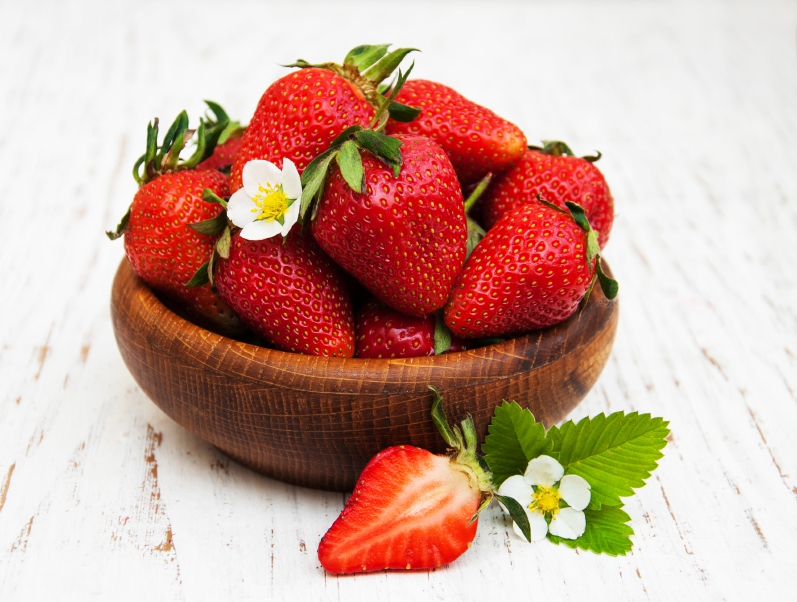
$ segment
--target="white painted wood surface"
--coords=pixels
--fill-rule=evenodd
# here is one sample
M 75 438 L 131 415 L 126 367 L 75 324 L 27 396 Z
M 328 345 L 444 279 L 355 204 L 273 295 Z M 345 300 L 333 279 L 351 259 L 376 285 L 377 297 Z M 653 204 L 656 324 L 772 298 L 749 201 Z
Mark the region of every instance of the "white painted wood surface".
M 736 600 L 794 594 L 797 547 L 797 115 L 796 2 L 642 2 L 490 3 L 314 4 L 250 2 L 83 2 L 8 2 L 0 5 L 0 426 L 0 600 L 475 600 L 479 599 Z M 616 559 L 519 541 L 497 511 L 486 512 L 473 548 L 457 562 L 438 571 L 335 578 L 321 570 L 314 549 L 342 507 L 344 495 L 291 487 L 243 469 L 168 419 L 138 390 L 115 348 L 108 312 L 110 284 L 123 248 L 104 239 L 103 230 L 115 225 L 136 190 L 129 169 L 143 148 L 145 124 L 155 114 L 169 121 L 183 107 L 198 116 L 203 97 L 221 101 L 233 115 L 247 119 L 264 89 L 293 59 L 338 60 L 356 43 L 384 41 L 419 47 L 416 76 L 441 80 L 519 124 L 531 139 L 565 138 L 581 155 L 600 149 L 619 215 L 606 254 L 621 283 L 622 316 L 615 348 L 605 373 L 573 417 L 618 410 L 650 412 L 670 419 L 674 437 L 656 475 L 628 506 L 636 533 L 632 555 Z

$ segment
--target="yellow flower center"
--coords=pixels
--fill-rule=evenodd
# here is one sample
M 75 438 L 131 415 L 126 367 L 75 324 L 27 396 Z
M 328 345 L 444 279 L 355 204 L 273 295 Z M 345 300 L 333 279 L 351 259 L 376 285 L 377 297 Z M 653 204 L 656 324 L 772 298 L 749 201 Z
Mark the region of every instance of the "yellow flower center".
M 270 184 L 265 187 L 259 184 L 259 193 L 255 195 L 252 199 L 256 206 L 251 211 L 258 214 L 256 220 L 272 221 L 276 220 L 282 223 L 285 215 L 294 199 L 288 199 L 283 190 L 282 186 L 278 186 L 275 190 Z
M 551 514 L 555 515 L 559 509 L 559 504 L 561 497 L 558 491 L 551 487 L 540 486 L 533 494 L 530 508 L 543 514 Z

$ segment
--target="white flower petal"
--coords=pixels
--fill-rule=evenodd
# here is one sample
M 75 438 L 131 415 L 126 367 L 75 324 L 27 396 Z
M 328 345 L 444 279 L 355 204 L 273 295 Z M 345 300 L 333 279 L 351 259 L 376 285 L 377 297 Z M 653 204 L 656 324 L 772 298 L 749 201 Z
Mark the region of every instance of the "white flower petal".
M 285 158 L 283 161 L 283 169 L 279 183 L 282 185 L 284 193 L 288 199 L 300 199 L 302 192 L 301 180 L 295 164 L 289 159 Z
M 559 491 L 562 498 L 571 507 L 577 510 L 583 510 L 589 503 L 591 495 L 590 486 L 586 480 L 577 475 L 566 475 L 560 480 Z
M 284 225 L 282 228 L 281 233 L 283 236 L 287 236 L 292 227 L 297 222 L 301 203 L 297 198 L 289 207 L 284 216 Z
M 545 538 L 548 532 L 548 525 L 544 517 L 544 515 L 538 512 L 531 512 L 527 511 L 527 515 L 529 518 L 530 526 L 531 530 L 532 542 L 536 542 Z
M 530 461 L 524 475 L 526 481 L 532 485 L 549 487 L 553 485 L 563 477 L 564 470 L 561 464 L 553 458 L 546 455 L 542 455 Z
M 281 233 L 282 226 L 278 221 L 274 220 L 270 221 L 261 220 L 248 223 L 242 230 L 240 234 L 241 237 L 248 240 L 261 240 L 270 238 Z
M 233 194 L 228 201 L 227 212 L 228 217 L 237 227 L 244 227 L 248 224 L 254 221 L 260 211 L 251 211 L 257 208 L 253 201 L 243 188 Z
M 550 524 L 550 531 L 552 535 L 558 536 L 567 539 L 575 539 L 583 535 L 586 525 L 585 515 L 582 511 L 571 508 L 562 508 L 553 518 Z
M 505 480 L 500 487 L 498 491 L 498 495 L 510 497 L 514 499 L 524 508 L 528 507 L 531 504 L 533 491 L 531 487 L 521 475 L 514 475 Z
M 245 163 L 242 173 L 242 177 L 244 188 L 249 196 L 253 197 L 260 192 L 259 188 L 261 185 L 266 188 L 269 184 L 273 189 L 277 187 L 281 174 L 280 170 L 273 163 L 263 160 L 253 160 Z
M 531 543 L 539 541 L 546 537 L 548 530 L 548 526 L 543 515 L 537 512 L 532 512 L 525 508 L 526 515 L 529 521 L 531 537 Z M 513 530 L 523 541 L 527 541 L 517 524 L 513 522 Z

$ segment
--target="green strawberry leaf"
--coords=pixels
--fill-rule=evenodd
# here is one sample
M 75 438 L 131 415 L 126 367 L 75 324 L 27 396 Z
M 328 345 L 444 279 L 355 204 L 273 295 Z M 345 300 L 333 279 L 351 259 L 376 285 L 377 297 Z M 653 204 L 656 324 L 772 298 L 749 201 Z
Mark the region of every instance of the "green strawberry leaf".
M 336 149 L 331 148 L 319 155 L 308 164 L 301 175 L 302 193 L 300 209 L 300 219 L 304 222 L 310 209 L 315 206 L 323 193 L 324 186 L 329 165 L 337 153 Z M 314 210 L 310 215 L 314 214 Z
M 379 45 L 365 45 L 357 46 L 348 53 L 344 60 L 344 65 L 349 65 L 356 66 L 361 72 L 367 69 L 377 62 L 385 55 L 390 44 L 381 44 Z
M 536 421 L 529 410 L 521 408 L 517 403 L 504 401 L 502 405 L 496 407 L 494 416 L 488 428 L 488 434 L 482 447 L 485 459 L 491 470 L 493 484 L 497 488 L 510 476 L 524 474 L 529 461 L 539 455 L 549 453 L 552 446 L 551 441 L 546 438 L 544 426 Z
M 201 234 L 213 236 L 221 234 L 227 225 L 226 211 L 221 211 L 216 217 L 196 223 L 188 224 L 189 227 L 195 231 Z
M 222 258 L 227 259 L 229 258 L 231 243 L 231 232 L 229 227 L 225 227 L 222 233 L 215 246 L 215 250 Z
M 406 123 L 414 121 L 421 113 L 423 109 L 412 107 L 392 100 L 388 106 L 389 117 L 399 122 Z
M 385 56 L 378 62 L 364 72 L 363 76 L 373 81 L 373 83 L 378 84 L 391 75 L 405 57 L 411 52 L 419 50 L 412 48 L 401 48 L 393 51 Z
M 439 355 L 448 351 L 451 346 L 452 336 L 452 332 L 445 323 L 443 316 L 442 311 L 437 311 L 435 314 L 435 319 L 434 342 L 435 355 Z
M 553 426 L 548 432 L 547 437 L 554 445 L 549 454 L 562 464 L 567 474 L 579 475 L 588 481 L 592 489 L 589 508 L 600 509 L 602 505 L 617 506 L 622 503 L 620 499 L 634 494 L 633 490 L 643 486 L 645 481 L 656 467 L 658 461 L 663 455 L 660 450 L 667 445 L 666 437 L 669 433 L 668 423 L 661 418 L 653 418 L 648 414 L 616 412 L 608 416 L 600 414 L 593 418 L 584 418 L 576 424 L 569 420 L 560 427 Z
M 467 231 L 466 250 L 466 260 L 468 259 L 477 245 L 484 237 L 486 233 L 482 227 L 470 217 L 466 216 Z
M 193 288 L 205 285 L 209 282 L 209 261 L 204 262 L 188 282 L 186 282 L 184 286 Z
M 589 155 L 581 157 L 583 159 L 587 161 L 587 162 L 594 163 L 600 160 L 602 156 L 602 154 L 600 151 L 596 151 L 596 155 Z
M 342 145 L 336 159 L 342 176 L 352 190 L 359 194 L 362 190 L 364 175 L 363 164 L 356 144 L 351 140 L 347 140 Z
M 383 130 L 388 118 L 388 109 L 395 99 L 397 95 L 402 88 L 414 67 L 414 61 L 404 74 L 399 68 L 397 79 L 388 97 L 382 102 L 376 111 L 374 116 L 369 126 L 369 128 L 378 132 Z
M 205 188 L 202 193 L 202 197 L 205 202 L 219 204 L 226 209 L 227 205 L 227 201 L 215 194 L 213 190 L 209 188 Z
M 596 263 L 596 273 L 603 292 L 607 299 L 614 299 L 617 295 L 619 291 L 619 283 L 604 273 L 602 266 L 601 258 L 599 257 Z
M 158 119 L 156 118 L 153 123 L 153 138 L 150 140 L 150 130 L 148 127 L 147 150 L 147 165 L 154 159 L 155 163 L 155 169 L 159 170 L 162 166 L 163 159 L 170 150 L 178 136 L 180 136 L 188 129 L 189 119 L 186 111 L 182 111 L 175 119 L 169 128 L 165 136 L 159 151 L 157 147 Z
M 361 147 L 369 151 L 394 170 L 394 174 L 397 178 L 400 172 L 403 160 L 400 149 L 402 142 L 396 138 L 371 130 L 366 129 L 356 132 L 355 138 Z
M 359 125 L 354 125 L 348 127 L 332 141 L 328 150 L 335 150 L 340 148 L 346 141 L 350 140 L 355 133 L 363 129 L 363 127 Z
M 569 201 L 568 200 L 565 204 L 570 211 L 570 213 L 578 225 L 586 232 L 590 232 L 592 229 L 590 225 L 584 209 L 579 204 Z
M 431 411 L 431 417 L 439 432 L 447 444 L 450 448 L 459 449 L 463 446 L 463 440 L 460 431 L 455 432 L 451 427 L 444 409 L 442 396 L 436 387 L 429 385 L 428 387 L 434 394 Z
M 193 169 L 200 163 L 211 156 L 215 149 L 221 135 L 227 126 L 227 123 L 221 123 L 208 127 L 206 123 L 202 122 L 197 130 L 197 144 L 196 149 L 192 156 L 181 164 L 181 167 L 188 169 Z
M 559 141 L 555 141 L 543 140 L 543 148 L 539 149 L 539 147 L 530 147 L 538 150 L 541 150 L 545 153 L 554 156 L 560 156 L 564 155 L 575 156 L 573 152 L 566 143 Z
M 121 219 L 119 223 L 114 231 L 106 231 L 107 237 L 111 240 L 115 240 L 121 237 L 127 229 L 131 215 L 132 205 L 131 205 Z
M 489 173 L 482 178 L 465 201 L 464 208 L 466 213 L 469 211 L 482 195 L 491 182 L 493 174 Z
M 521 505 L 514 498 L 495 494 L 495 499 L 505 506 L 512 519 L 519 528 L 528 542 L 531 543 L 531 531 L 527 516 Z
M 590 509 L 585 509 L 586 525 L 584 534 L 575 540 L 561 538 L 548 533 L 548 539 L 554 543 L 593 552 L 599 554 L 603 553 L 612 556 L 624 556 L 632 549 L 632 543 L 630 537 L 635 532 L 627 523 L 632 519 L 620 506 L 603 506 L 600 510 Z
M 215 102 L 206 99 L 204 101 L 215 117 L 217 123 L 227 122 L 231 121 L 228 115 L 221 105 Z

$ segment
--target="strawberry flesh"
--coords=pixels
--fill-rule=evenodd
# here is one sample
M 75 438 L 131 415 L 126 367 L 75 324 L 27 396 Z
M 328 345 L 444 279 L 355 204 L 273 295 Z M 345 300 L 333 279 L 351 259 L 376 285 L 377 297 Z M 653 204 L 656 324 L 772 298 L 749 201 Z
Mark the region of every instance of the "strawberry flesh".
M 448 457 L 435 455 L 425 450 L 410 446 L 395 446 L 383 450 L 370 461 L 361 474 L 357 484 L 342 513 L 322 539 L 318 549 L 319 560 L 325 569 L 332 573 L 366 572 L 387 569 L 432 569 L 451 562 L 467 551 L 476 535 L 477 521 L 469 522 L 478 509 L 482 495 L 476 480 L 465 467 Z

